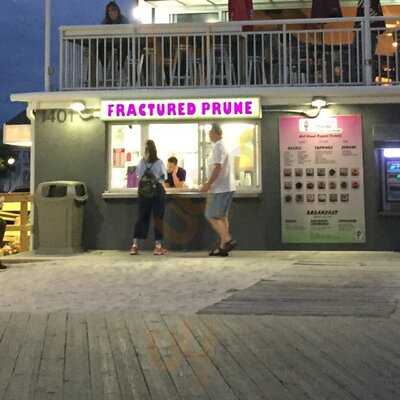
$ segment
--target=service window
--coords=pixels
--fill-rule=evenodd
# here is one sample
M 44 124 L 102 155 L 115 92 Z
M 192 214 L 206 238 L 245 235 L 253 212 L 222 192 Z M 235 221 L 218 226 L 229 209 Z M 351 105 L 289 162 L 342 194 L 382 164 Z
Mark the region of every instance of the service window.
M 207 160 L 212 150 L 212 144 L 209 139 L 208 132 L 211 126 L 209 123 L 143 123 L 139 125 L 130 125 L 114 124 L 110 125 L 109 170 L 109 191 L 122 191 L 137 190 L 138 180 L 136 173 L 136 168 L 142 156 L 146 140 L 150 139 L 155 142 L 159 158 L 166 164 L 169 157 L 173 156 L 178 159 L 178 166 L 186 170 L 185 190 L 190 191 L 196 191 L 208 179 Z M 261 191 L 259 126 L 257 122 L 235 122 L 221 122 L 224 142 L 230 153 L 235 174 L 237 191 L 245 193 L 257 192 Z

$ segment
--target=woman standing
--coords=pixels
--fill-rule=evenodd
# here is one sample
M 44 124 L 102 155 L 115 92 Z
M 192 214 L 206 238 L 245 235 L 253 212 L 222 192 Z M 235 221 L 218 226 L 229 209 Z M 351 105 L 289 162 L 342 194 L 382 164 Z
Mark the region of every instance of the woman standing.
M 136 222 L 133 242 L 130 251 L 131 256 L 139 254 L 139 240 L 147 238 L 150 223 L 151 213 L 153 215 L 155 242 L 154 255 L 162 255 L 166 254 L 166 250 L 162 247 L 163 233 L 163 221 L 165 209 L 165 191 L 163 184 L 167 176 L 167 172 L 164 163 L 158 158 L 155 143 L 151 140 L 147 140 L 145 147 L 145 153 L 137 168 L 137 173 L 139 178 L 138 199 L 138 217 Z

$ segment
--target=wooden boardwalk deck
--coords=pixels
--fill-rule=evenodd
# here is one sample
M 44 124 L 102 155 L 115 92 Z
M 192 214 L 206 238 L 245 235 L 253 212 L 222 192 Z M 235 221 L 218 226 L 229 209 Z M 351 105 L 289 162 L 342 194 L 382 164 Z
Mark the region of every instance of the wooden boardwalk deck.
M 0 313 L 0 400 L 103 400 L 143 399 L 154 400 L 184 399 L 207 400 L 263 399 L 278 400 L 392 400 L 400 398 L 400 319 L 395 315 L 390 319 L 384 318 L 322 317 L 194 315 L 189 316 L 123 313 L 81 315 L 70 313 L 37 314 L 19 313 Z

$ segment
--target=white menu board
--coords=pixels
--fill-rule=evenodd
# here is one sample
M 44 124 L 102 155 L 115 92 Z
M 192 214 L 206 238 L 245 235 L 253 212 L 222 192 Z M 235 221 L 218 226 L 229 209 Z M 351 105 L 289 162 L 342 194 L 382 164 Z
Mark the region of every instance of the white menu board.
M 321 117 L 313 119 L 298 117 L 281 117 L 279 126 L 280 148 L 281 211 L 282 243 L 365 243 L 365 222 L 364 199 L 362 133 L 361 115 L 339 116 Z

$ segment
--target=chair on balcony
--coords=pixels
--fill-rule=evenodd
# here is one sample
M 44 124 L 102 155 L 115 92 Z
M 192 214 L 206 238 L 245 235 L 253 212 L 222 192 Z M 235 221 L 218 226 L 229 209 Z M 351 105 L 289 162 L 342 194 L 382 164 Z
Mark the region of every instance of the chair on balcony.
M 209 80 L 212 85 L 233 85 L 237 83 L 237 77 L 235 63 L 237 66 L 237 60 L 234 54 L 235 45 L 234 42 L 229 40 L 229 36 L 217 36 L 219 37 L 214 37 L 211 43 L 211 47 L 210 74 Z

